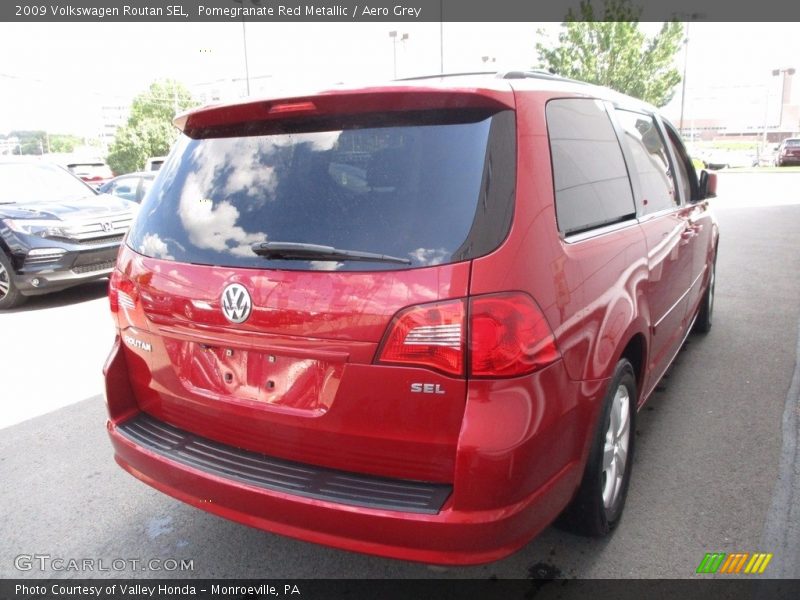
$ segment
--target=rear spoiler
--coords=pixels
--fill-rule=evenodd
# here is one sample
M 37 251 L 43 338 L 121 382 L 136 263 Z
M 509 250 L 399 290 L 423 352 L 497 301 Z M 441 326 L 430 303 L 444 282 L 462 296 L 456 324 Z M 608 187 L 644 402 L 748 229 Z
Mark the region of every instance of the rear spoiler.
M 272 130 L 279 130 L 290 123 L 326 120 L 332 117 L 424 111 L 449 111 L 478 110 L 492 112 L 514 108 L 513 92 L 485 89 L 443 89 L 411 87 L 390 87 L 330 93 L 276 100 L 263 100 L 195 109 L 177 116 L 172 123 L 190 138 L 219 137 L 237 131 L 246 131 L 250 134 L 268 133 Z

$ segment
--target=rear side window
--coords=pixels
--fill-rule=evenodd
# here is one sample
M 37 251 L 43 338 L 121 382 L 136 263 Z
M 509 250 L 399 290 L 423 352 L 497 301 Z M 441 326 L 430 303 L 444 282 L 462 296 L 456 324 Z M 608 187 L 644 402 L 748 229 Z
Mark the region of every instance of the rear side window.
M 146 200 L 127 242 L 134 250 L 151 257 L 208 265 L 305 270 L 371 270 L 408 268 L 403 265 L 372 262 L 317 260 L 292 260 L 256 256 L 250 246 L 266 241 L 311 244 L 398 257 L 410 261 L 409 267 L 425 267 L 471 258 L 493 251 L 508 233 L 513 206 L 516 153 L 514 115 L 510 110 L 495 114 L 450 113 L 445 117 L 438 113 L 405 116 L 395 126 L 386 115 L 359 117 L 350 122 L 337 121 L 334 129 L 317 122 L 317 130 L 193 140 L 183 136 L 174 151 L 178 159 L 166 163 Z
M 630 151 L 633 162 L 632 169 L 636 171 L 641 190 L 642 214 L 649 214 L 678 206 L 679 200 L 676 193 L 666 148 L 662 137 L 652 116 L 641 113 L 617 109 L 616 113 L 624 133 L 623 142 Z
M 635 207 L 625 164 L 618 140 L 603 103 L 592 99 L 556 99 L 547 104 L 546 113 L 552 158 L 555 193 L 556 212 L 559 230 L 566 235 L 582 232 L 629 219 L 635 217 Z
M 676 164 L 680 182 L 680 186 L 683 201 L 688 202 L 699 197 L 699 188 L 695 169 L 679 135 L 675 129 L 667 123 L 665 123 L 666 130 Z

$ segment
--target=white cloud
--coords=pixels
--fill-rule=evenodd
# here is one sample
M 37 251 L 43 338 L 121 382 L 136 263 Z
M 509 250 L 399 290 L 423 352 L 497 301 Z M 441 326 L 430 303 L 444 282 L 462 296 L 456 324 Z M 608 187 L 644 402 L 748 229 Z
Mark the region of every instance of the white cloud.
M 415 260 L 425 266 L 433 266 L 441 264 L 444 260 L 448 258 L 450 254 L 445 248 L 433 249 L 419 248 L 409 254 L 413 260 Z
M 139 250 L 142 254 L 156 258 L 170 260 L 174 260 L 173 256 L 169 254 L 168 245 L 156 234 L 147 234 L 144 237 L 139 247 Z

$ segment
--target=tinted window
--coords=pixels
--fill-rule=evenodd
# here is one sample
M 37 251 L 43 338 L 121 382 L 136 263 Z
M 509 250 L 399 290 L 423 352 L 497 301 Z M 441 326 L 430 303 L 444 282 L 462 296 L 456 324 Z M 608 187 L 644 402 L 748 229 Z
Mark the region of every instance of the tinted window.
M 119 179 L 113 183 L 108 192 L 131 201 L 136 201 L 136 196 L 139 179 L 135 177 L 125 177 Z
M 698 197 L 698 185 L 694 168 L 682 142 L 678 133 L 669 125 L 665 124 L 666 125 L 672 150 L 676 161 L 683 201 L 687 202 Z
M 560 231 L 566 234 L 578 232 L 624 220 L 635 215 L 635 207 L 625 164 L 617 138 L 605 108 L 601 102 L 589 99 L 563 99 L 548 102 L 546 112 L 553 166 L 557 220 Z
M 264 268 L 338 270 L 372 270 L 404 267 L 388 263 L 265 259 L 254 254 L 250 245 L 265 241 L 316 244 L 410 259 L 412 267 L 430 266 L 468 258 L 493 250 L 507 234 L 513 197 L 515 149 L 511 111 L 490 116 L 471 117 L 469 122 L 429 122 L 377 127 L 361 121 L 333 130 L 193 140 L 183 136 L 175 151 L 176 158 L 165 165 L 147 197 L 128 242 L 133 249 L 148 256 L 202 264 Z
M 631 168 L 637 173 L 641 191 L 640 203 L 644 214 L 651 213 L 677 206 L 678 202 L 675 192 L 666 149 L 662 138 L 652 117 L 644 114 L 622 110 L 616 110 L 625 135 L 623 141 L 630 151 L 633 162 Z

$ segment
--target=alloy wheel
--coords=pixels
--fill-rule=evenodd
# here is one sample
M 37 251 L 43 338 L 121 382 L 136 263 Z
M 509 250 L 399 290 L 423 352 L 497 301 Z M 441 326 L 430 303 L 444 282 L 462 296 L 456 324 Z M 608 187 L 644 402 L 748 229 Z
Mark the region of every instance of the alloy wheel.
M 10 277 L 8 272 L 4 265 L 0 262 L 0 300 L 6 297 L 9 292 L 10 288 Z
M 603 454 L 603 463 L 602 495 L 604 505 L 607 510 L 614 506 L 622 491 L 627 464 L 627 460 L 630 438 L 630 396 L 627 386 L 619 384 L 612 402 L 608 429 L 606 433 Z

